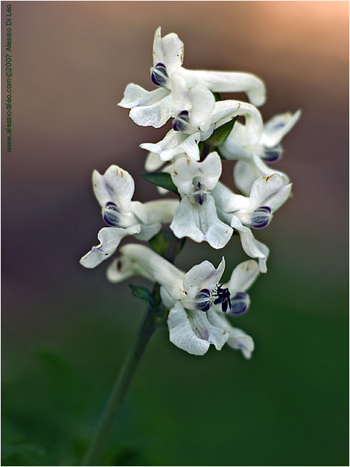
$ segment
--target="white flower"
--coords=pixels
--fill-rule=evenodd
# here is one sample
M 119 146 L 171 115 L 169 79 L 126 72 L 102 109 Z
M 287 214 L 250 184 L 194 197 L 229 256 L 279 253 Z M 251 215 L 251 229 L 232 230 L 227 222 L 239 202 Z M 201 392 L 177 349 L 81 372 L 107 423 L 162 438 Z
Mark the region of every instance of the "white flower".
M 203 162 L 197 162 L 185 156 L 178 159 L 170 168 L 170 172 L 172 179 L 178 190 L 182 198 L 180 204 L 176 207 L 173 220 L 170 226 L 176 237 L 181 238 L 188 237 L 197 242 L 207 241 L 212 247 L 218 249 L 222 248 L 227 244 L 231 237 L 233 232 L 232 228 L 223 222 L 218 218 L 214 200 L 210 193 L 212 189 L 216 186 L 221 175 L 222 169 L 221 160 L 218 153 L 214 152 L 209 154 Z
M 266 92 L 264 82 L 253 74 L 240 72 L 224 72 L 193 70 L 188 70 L 182 67 L 184 52 L 184 47 L 182 42 L 174 32 L 161 39 L 161 28 L 157 28 L 153 45 L 153 66 L 151 70 L 151 81 L 160 88 L 150 92 L 145 90 L 141 87 L 132 83 L 126 87 L 123 100 L 118 105 L 131 109 L 129 115 L 136 124 L 143 126 L 151 126 L 158 128 L 164 125 L 169 118 L 175 116 L 173 106 L 176 107 L 176 98 L 172 96 L 174 88 L 180 80 L 190 92 L 196 92 L 206 98 L 203 102 L 204 106 L 209 106 L 213 99 L 209 97 L 209 92 L 246 92 L 252 104 L 258 106 L 263 105 L 266 99 Z
M 261 176 L 265 175 L 268 176 L 274 173 L 280 174 L 286 184 L 289 182 L 288 176 L 276 170 L 272 170 L 265 162 L 273 163 L 279 160 L 283 154 L 283 149 L 280 143 L 282 139 L 294 126 L 299 119 L 301 114 L 300 110 L 292 114 L 289 112 L 275 116 L 265 123 L 257 141 L 250 136 L 243 125 L 238 122 L 236 122 L 230 134 L 223 145 L 220 148 L 220 153 L 227 159 L 238 160 L 234 170 L 234 178 L 236 186 L 245 194 L 248 194 L 254 181 Z
M 178 111 L 176 118 L 173 123 L 173 127 L 159 143 L 142 143 L 140 147 L 153 153 L 158 154 L 161 161 L 169 161 L 180 154 L 185 154 L 196 161 L 200 158 L 198 145 L 200 141 L 206 141 L 216 129 L 231 120 L 237 116 L 245 116 L 245 130 L 249 135 L 250 141 L 258 141 L 262 132 L 263 124 L 260 112 L 253 105 L 243 102 L 231 100 L 213 102 L 213 110 L 200 113 L 203 106 L 203 101 L 199 93 L 193 92 L 191 96 L 187 96 L 187 103 L 182 102 L 179 98 L 179 109 L 183 107 L 192 109 Z M 196 122 L 192 119 L 192 115 L 198 115 L 202 116 L 201 125 L 195 126 Z
M 260 106 L 264 104 L 266 99 L 266 92 L 265 85 L 262 80 L 253 74 L 242 72 L 223 72 L 213 71 L 191 70 L 186 69 L 182 66 L 184 55 L 184 45 L 177 35 L 173 33 L 169 34 L 163 38 L 161 36 L 161 28 L 159 27 L 155 33 L 153 48 L 153 66 L 151 69 L 151 80 L 156 85 L 171 89 L 171 83 L 169 79 L 175 72 L 182 75 L 186 80 L 189 86 L 199 82 L 213 92 L 245 92 L 253 105 Z
M 250 229 L 260 229 L 265 227 L 270 223 L 273 213 L 290 197 L 292 184 L 285 185 L 282 178 L 278 173 L 273 175 L 260 177 L 253 184 L 250 193 L 250 197 L 247 197 L 233 193 L 229 188 L 219 182 L 212 191 L 218 213 L 220 218 L 228 223 L 232 227 L 237 230 L 240 236 L 243 249 L 250 257 L 258 259 L 261 272 L 267 272 L 266 262 L 269 252 L 267 246 L 255 239 Z
M 161 223 L 170 223 L 173 217 L 174 210 L 178 204 L 178 200 L 160 200 L 143 203 L 131 201 L 135 188 L 133 179 L 128 172 L 115 165 L 111 165 L 107 170 L 103 176 L 95 170 L 92 177 L 93 187 L 94 193 L 102 209 L 102 218 L 109 227 L 102 228 L 98 234 L 99 245 L 92 248 L 86 255 L 81 258 L 80 263 L 87 268 L 93 268 L 112 255 L 116 250 L 122 238 L 128 235 L 134 235 L 141 240 L 148 240 L 154 236 L 161 228 Z
M 236 316 L 246 313 L 250 303 L 249 296 L 244 292 L 256 278 L 259 272 L 257 263 L 251 260 L 241 264 L 234 270 L 228 284 L 221 285 L 220 280 L 224 270 L 225 262 L 223 258 L 217 269 L 207 260 L 193 267 L 185 274 L 156 253 L 142 245 L 129 244 L 122 247 L 119 252 L 119 258 L 111 264 L 107 272 L 108 279 L 113 282 L 119 282 L 135 274 L 141 275 L 160 284 L 162 301 L 169 310 L 168 322 L 170 341 L 180 348 L 192 354 L 199 355 L 206 353 L 212 343 L 219 351 L 227 341 L 232 347 L 241 349 L 248 359 L 253 346 L 251 338 L 218 317 L 222 312 Z M 210 322 L 217 321 L 217 325 Z

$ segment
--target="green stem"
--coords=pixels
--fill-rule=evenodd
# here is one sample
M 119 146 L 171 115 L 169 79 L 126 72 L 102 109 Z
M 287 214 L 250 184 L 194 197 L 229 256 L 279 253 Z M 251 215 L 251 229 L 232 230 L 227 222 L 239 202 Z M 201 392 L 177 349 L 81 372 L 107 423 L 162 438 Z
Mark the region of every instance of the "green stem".
M 155 323 L 156 315 L 152 309 L 148 307 L 142 323 L 136 335 L 135 339 L 124 364 L 121 370 L 118 378 L 113 388 L 91 443 L 89 448 L 86 454 L 82 465 L 90 466 L 91 465 L 101 465 L 100 462 L 111 432 L 129 386 L 144 352 L 150 338 L 155 328 Z
M 179 239 L 172 233 L 167 249 L 164 255 L 164 258 L 168 260 L 169 262 L 174 263 L 175 260 L 180 251 L 184 245 L 186 238 Z
M 127 391 L 145 350 L 149 340 L 155 329 L 164 325 L 167 318 L 159 315 L 160 309 L 160 305 L 159 284 L 155 284 L 152 294 L 155 300 L 155 309 L 149 306 L 127 357 L 113 388 L 90 445 L 82 464 L 83 466 L 99 465 L 109 438 Z M 167 260 L 173 263 L 176 257 L 184 243 L 184 239 L 180 240 L 172 235 L 166 252 L 164 256 Z M 156 312 L 158 309 L 158 317 Z

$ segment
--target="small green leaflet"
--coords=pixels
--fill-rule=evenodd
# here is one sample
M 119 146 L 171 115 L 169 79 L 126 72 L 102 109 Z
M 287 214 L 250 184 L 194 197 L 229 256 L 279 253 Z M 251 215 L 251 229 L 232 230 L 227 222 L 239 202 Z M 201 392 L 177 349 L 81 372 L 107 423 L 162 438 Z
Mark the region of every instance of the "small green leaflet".
M 177 188 L 173 182 L 169 173 L 151 173 L 147 174 L 141 174 L 141 177 L 151 183 L 166 189 L 178 195 L 179 195 Z
M 129 288 L 130 287 L 132 291 L 132 295 L 143 300 L 147 303 L 152 307 L 153 307 L 154 303 L 154 299 L 150 290 L 143 286 L 138 286 L 131 284 L 129 284 Z
M 211 148 L 216 148 L 222 145 L 226 140 L 232 130 L 234 125 L 238 118 L 238 116 L 235 117 L 235 118 L 216 129 L 212 135 L 204 142 L 206 146 L 210 147 Z
M 164 257 L 166 252 L 168 248 L 169 243 L 173 235 L 171 231 L 167 231 L 163 230 L 165 231 L 160 231 L 153 237 L 149 240 L 149 242 L 153 249 L 160 255 Z

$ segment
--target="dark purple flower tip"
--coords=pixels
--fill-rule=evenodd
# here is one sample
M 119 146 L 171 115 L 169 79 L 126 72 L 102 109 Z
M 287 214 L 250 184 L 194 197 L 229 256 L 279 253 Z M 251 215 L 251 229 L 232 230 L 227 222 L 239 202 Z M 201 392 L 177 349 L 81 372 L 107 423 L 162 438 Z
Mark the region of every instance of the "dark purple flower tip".
M 248 310 L 250 302 L 250 299 L 248 294 L 244 292 L 238 292 L 235 296 L 231 298 L 230 302 L 231 306 L 231 308 L 228 314 L 234 316 L 240 316 L 246 313 Z
M 184 131 L 189 121 L 189 112 L 188 110 L 184 110 L 178 113 L 177 118 L 173 121 L 173 127 L 174 131 Z
M 271 209 L 267 206 L 262 206 L 253 211 L 252 215 L 251 213 L 251 218 L 250 225 L 252 228 L 259 229 L 266 227 L 269 223 L 272 217 Z
M 189 112 L 188 110 L 184 110 L 182 111 L 178 114 L 178 118 L 180 118 L 184 120 L 184 121 L 188 121 L 189 117 Z
M 265 148 L 264 153 L 262 156 L 262 159 L 267 162 L 272 163 L 274 163 L 278 161 L 282 158 L 282 150 L 281 146 L 276 146 L 273 148 Z
M 207 298 L 211 296 L 210 290 L 208 289 L 202 289 L 197 295 L 196 297 L 199 298 Z
M 181 119 L 175 119 L 172 124 L 172 127 L 174 131 L 183 131 L 185 130 L 186 126 L 185 122 Z
M 201 311 L 206 312 L 210 309 L 211 305 L 210 301 L 206 301 L 208 302 L 203 302 L 197 303 L 197 307 L 196 305 L 197 310 Z
M 151 68 L 151 75 L 150 75 L 152 83 L 156 86 L 164 86 L 166 83 L 168 79 L 168 74 L 165 66 L 163 63 L 159 63 L 153 68 Z
M 120 212 L 117 206 L 112 202 L 107 202 L 107 203 L 103 212 L 103 219 L 106 224 L 110 226 L 118 226 L 119 220 L 119 216 Z
M 195 298 L 196 302 L 196 308 L 201 311 L 206 312 L 210 309 L 211 305 L 211 299 L 210 301 L 211 295 L 209 289 L 202 289 L 196 296 Z

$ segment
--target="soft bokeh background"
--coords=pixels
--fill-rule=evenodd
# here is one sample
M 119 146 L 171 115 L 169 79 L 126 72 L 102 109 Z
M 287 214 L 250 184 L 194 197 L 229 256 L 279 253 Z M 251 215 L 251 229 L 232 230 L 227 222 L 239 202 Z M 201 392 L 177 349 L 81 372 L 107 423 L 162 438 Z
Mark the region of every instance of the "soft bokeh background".
M 151 200 L 157 191 L 140 178 L 146 153 L 137 146 L 143 142 L 160 141 L 166 129 L 139 128 L 128 118 L 128 111 L 117 106 L 129 81 L 153 89 L 149 79 L 154 31 L 161 25 L 163 34 L 175 31 L 185 44 L 185 67 L 251 71 L 265 79 L 269 99 L 261 110 L 265 119 L 281 112 L 303 109 L 301 121 L 284 140 L 285 154 L 277 168 L 289 174 L 294 184 L 294 196 L 257 237 L 270 246 L 269 270 L 251 289 L 252 306 L 249 313 L 235 322 L 254 337 L 257 351 L 249 362 L 228 347 L 219 352 L 211 349 L 205 357 L 192 357 L 170 344 L 165 329 L 155 334 L 134 380 L 115 429 L 104 462 L 113 465 L 348 465 L 348 104 L 348 2 L 315 2 L 13 2 L 13 152 L 7 155 L 2 121 L 2 245 L 3 277 L 2 297 L 3 387 L 3 465 L 72 465 L 79 463 L 100 412 L 143 314 L 144 304 L 131 296 L 127 285 L 110 285 L 105 279 L 105 264 L 93 271 L 83 269 L 77 261 L 96 243 L 97 230 L 102 226 L 99 207 L 93 196 L 90 181 L 93 168 L 103 173 L 112 162 L 133 173 L 137 185 L 135 199 Z M 217 265 L 223 253 L 189 241 L 176 263 L 185 269 L 207 258 Z M 229 268 L 246 258 L 236 237 L 224 251 Z M 226 169 L 225 180 L 231 184 L 231 169 Z

